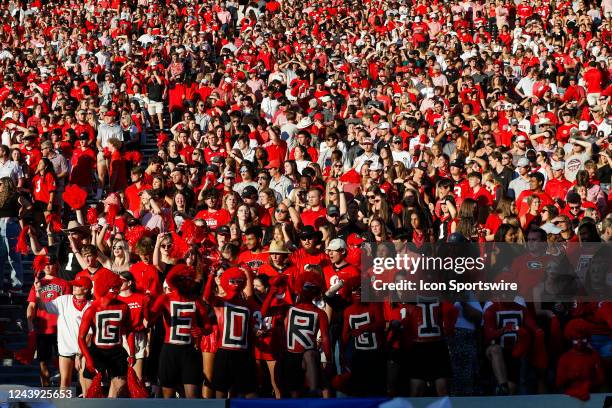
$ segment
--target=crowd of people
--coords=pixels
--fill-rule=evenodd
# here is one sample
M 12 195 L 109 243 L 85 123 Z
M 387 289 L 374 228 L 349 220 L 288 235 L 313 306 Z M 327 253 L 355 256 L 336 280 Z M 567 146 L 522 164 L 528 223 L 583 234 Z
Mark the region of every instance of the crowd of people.
M 585 400 L 591 391 L 612 387 L 612 306 L 606 302 L 563 302 L 551 300 L 555 289 L 546 278 L 559 268 L 573 272 L 593 290 L 609 284 L 610 253 L 604 250 L 578 264 L 562 254 L 531 253 L 524 266 L 545 279 L 533 288 L 536 301 L 406 302 L 401 295 L 381 303 L 361 301 L 362 253 L 387 255 L 442 242 L 558 243 L 606 242 L 612 240 L 610 181 L 612 173 L 611 59 L 612 5 L 609 1 L 452 0 L 445 2 L 379 0 L 357 1 L 233 0 L 127 1 L 9 0 L 2 3 L 0 42 L 0 290 L 12 294 L 28 291 L 28 348 L 14 353 L 24 363 L 37 354 L 42 386 L 48 386 L 57 360 L 61 387 L 71 387 L 76 373 L 83 395 L 88 395 L 92 379 L 101 377 L 104 393 L 111 397 L 127 395 L 126 379 L 132 369 L 151 396 L 188 398 L 407 395 L 477 395 L 564 392 Z M 33 287 L 24 287 L 23 257 L 34 254 Z M 142 148 L 153 138 L 158 148 L 149 158 Z

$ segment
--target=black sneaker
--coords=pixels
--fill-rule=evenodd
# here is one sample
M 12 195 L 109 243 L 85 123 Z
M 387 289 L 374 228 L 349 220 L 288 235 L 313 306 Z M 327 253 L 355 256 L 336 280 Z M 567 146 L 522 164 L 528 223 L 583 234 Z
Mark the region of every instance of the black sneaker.
M 498 396 L 505 396 L 509 395 L 509 389 L 507 385 L 508 384 L 500 384 L 496 386 L 495 394 Z

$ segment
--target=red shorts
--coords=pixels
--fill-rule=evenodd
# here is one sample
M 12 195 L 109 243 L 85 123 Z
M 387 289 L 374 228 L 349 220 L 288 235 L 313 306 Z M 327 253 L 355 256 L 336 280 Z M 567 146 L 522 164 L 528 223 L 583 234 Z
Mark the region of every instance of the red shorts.
M 211 334 L 202 337 L 201 342 L 200 349 L 201 347 L 202 352 L 215 353 L 218 348 L 218 343 L 217 338 L 218 340 L 219 330 L 218 325 L 213 325 L 213 330 Z

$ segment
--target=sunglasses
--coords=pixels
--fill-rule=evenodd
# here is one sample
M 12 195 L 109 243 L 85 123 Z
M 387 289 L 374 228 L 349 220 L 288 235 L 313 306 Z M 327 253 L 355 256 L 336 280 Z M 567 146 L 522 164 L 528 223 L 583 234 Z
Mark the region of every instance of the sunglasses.
M 375 198 L 375 195 L 367 195 L 367 197 L 370 201 L 371 200 Z
M 288 213 L 288 210 L 278 209 L 274 210 L 278 213 Z
M 159 248 L 168 249 L 172 247 L 172 244 L 164 244 L 159 246 L 161 247 Z
M 113 249 L 125 249 L 125 247 L 123 246 L 113 246 Z
M 232 285 L 238 285 L 244 283 L 244 280 L 242 279 L 229 279 L 229 283 Z

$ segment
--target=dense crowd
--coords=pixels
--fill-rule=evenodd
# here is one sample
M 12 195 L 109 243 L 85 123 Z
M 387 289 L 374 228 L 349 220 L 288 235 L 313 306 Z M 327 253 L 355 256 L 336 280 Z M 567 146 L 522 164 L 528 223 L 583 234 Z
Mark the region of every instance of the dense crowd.
M 57 361 L 61 387 L 70 387 L 76 374 L 83 395 L 146 395 L 221 398 L 229 395 L 275 397 L 355 395 L 471 395 L 564 392 L 585 400 L 591 391 L 612 387 L 612 305 L 607 302 L 555 302 L 554 271 L 564 267 L 594 289 L 609 285 L 610 251 L 603 250 L 578 265 L 563 254 L 528 253 L 523 268 L 544 279 L 532 288 L 535 300 L 408 302 L 401 295 L 380 303 L 361 300 L 362 253 L 388 256 L 440 242 L 567 243 L 612 241 L 609 190 L 612 171 L 611 2 L 546 0 L 356 1 L 235 0 L 128 1 L 8 0 L 0 4 L 0 132 L 0 289 L 11 294 L 28 291 L 28 347 L 14 354 L 21 362 L 39 361 L 42 386 L 48 386 Z M 34 287 L 24 287 L 23 257 L 34 254 Z M 144 142 L 154 138 L 158 148 L 152 156 L 143 155 Z

